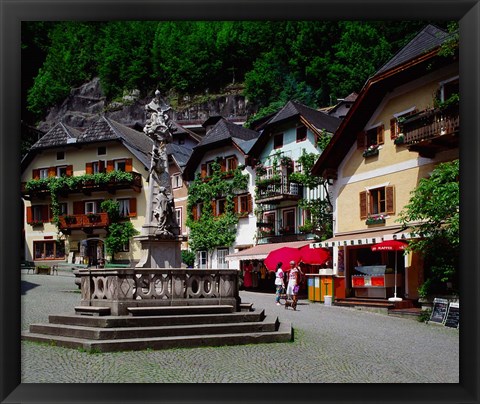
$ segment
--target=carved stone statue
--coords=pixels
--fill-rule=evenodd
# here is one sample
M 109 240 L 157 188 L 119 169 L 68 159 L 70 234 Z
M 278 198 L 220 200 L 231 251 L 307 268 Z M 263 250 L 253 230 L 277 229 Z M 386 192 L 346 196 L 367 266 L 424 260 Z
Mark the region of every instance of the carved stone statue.
M 146 135 L 150 137 L 153 141 L 148 181 L 150 190 L 149 195 L 150 195 L 147 209 L 150 213 L 150 224 L 156 223 L 155 235 L 160 236 L 174 236 L 172 229 L 177 226 L 176 222 L 173 198 L 171 191 L 171 186 L 170 177 L 168 171 L 168 158 L 165 146 L 173 140 L 172 134 L 175 130 L 169 116 L 168 112 L 171 108 L 165 102 L 161 97 L 159 90 L 155 91 L 155 98 L 145 107 L 147 115 L 147 120 L 143 130 Z

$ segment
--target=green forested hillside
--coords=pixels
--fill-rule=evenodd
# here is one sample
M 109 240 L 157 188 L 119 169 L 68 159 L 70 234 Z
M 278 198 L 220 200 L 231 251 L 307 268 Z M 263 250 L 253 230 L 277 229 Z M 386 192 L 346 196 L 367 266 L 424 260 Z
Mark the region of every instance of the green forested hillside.
M 103 91 L 109 99 L 121 96 L 124 90 L 139 89 L 144 92 L 157 88 L 166 93 L 179 95 L 215 92 L 233 82 L 245 84 L 245 95 L 266 112 L 294 98 L 310 106 L 326 106 L 354 91 L 358 92 L 369 77 L 421 29 L 429 22 L 423 21 L 358 22 L 354 21 L 188 21 L 113 21 L 109 22 L 23 22 L 22 27 L 22 61 L 24 108 L 35 118 L 41 117 L 49 107 L 62 100 L 69 93 L 70 89 L 95 76 L 100 76 Z M 446 23 L 436 22 L 441 27 L 446 27 Z

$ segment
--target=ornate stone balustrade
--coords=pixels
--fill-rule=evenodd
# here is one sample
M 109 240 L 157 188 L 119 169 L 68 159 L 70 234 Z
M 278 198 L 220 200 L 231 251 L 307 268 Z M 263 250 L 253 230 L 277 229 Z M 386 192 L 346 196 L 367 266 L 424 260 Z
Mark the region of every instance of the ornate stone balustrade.
M 127 307 L 171 306 L 200 305 L 233 305 L 238 311 L 240 302 L 238 291 L 238 271 L 222 269 L 169 269 L 157 268 L 153 269 L 137 268 L 114 268 L 110 269 L 83 269 L 76 271 L 76 275 L 81 278 L 81 305 L 86 306 L 110 307 L 112 315 L 128 315 Z

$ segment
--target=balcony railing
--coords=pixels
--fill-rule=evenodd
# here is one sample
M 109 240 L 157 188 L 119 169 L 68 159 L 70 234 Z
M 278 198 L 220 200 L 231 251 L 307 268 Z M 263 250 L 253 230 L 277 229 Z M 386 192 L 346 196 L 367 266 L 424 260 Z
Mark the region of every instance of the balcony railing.
M 286 176 L 281 176 L 279 177 L 275 177 L 268 179 L 261 179 L 257 182 L 256 201 L 258 203 L 262 203 L 277 202 L 283 200 L 298 200 L 302 198 L 303 192 L 303 187 L 297 183 L 289 181 Z
M 132 176 L 132 180 L 126 179 L 118 179 L 114 177 L 107 181 L 96 181 L 93 179 L 80 180 L 74 188 L 65 186 L 58 190 L 60 194 L 65 196 L 74 193 L 83 193 L 89 195 L 95 191 L 106 191 L 110 193 L 115 193 L 116 190 L 125 189 L 131 189 L 136 192 L 140 192 L 142 187 L 142 175 L 136 172 L 129 172 Z M 33 188 L 27 189 L 26 182 L 21 182 L 21 194 L 24 199 L 31 199 L 31 197 L 44 197 L 50 194 L 47 178 L 44 182 L 40 182 Z
M 60 230 L 68 230 L 66 231 L 77 229 L 81 230 L 97 228 L 106 228 L 109 224 L 109 218 L 107 213 L 103 212 L 102 213 L 90 214 L 85 214 L 65 215 L 59 217 L 60 221 L 59 226 Z
M 408 146 L 409 150 L 416 151 L 429 156 L 440 150 L 458 147 L 459 119 L 459 111 L 458 106 L 452 106 L 444 110 L 434 109 L 430 109 L 422 111 L 406 119 L 401 125 L 404 138 L 404 144 Z

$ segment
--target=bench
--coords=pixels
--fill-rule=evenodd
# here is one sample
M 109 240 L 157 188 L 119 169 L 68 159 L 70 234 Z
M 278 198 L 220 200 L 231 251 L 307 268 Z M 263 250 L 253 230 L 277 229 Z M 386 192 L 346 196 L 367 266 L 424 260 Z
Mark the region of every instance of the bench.
M 104 267 L 105 268 L 128 268 L 132 266 L 129 264 L 120 264 L 110 263 L 106 263 Z
M 20 265 L 21 269 L 26 269 L 28 274 L 31 269 L 34 274 L 36 268 L 34 262 L 30 261 L 22 261 Z

